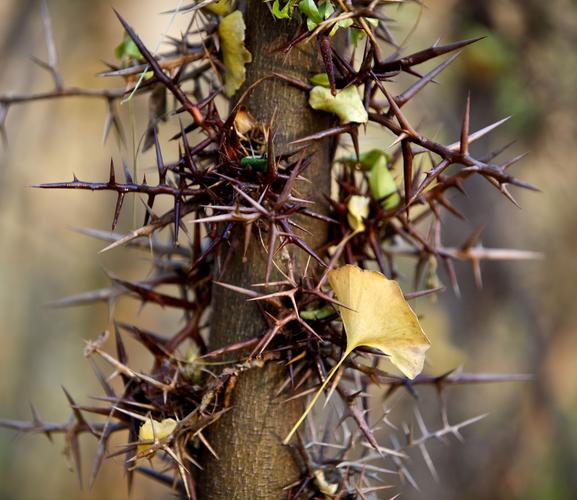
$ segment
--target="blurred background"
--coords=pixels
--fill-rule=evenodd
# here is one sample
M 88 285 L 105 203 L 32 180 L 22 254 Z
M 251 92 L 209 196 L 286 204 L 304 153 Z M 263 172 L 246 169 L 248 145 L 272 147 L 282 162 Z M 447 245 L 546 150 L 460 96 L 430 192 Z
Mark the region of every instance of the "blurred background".
M 401 41 L 416 21 L 418 26 L 407 45 L 409 49 L 483 34 L 488 37 L 469 49 L 416 101 L 421 105 L 406 108 L 411 119 L 445 143 L 456 141 L 467 92 L 472 92 L 472 130 L 512 114 L 512 118 L 475 149 L 488 152 L 516 139 L 508 157 L 528 150 L 529 156 L 513 167 L 515 175 L 541 188 L 543 193 L 512 192 L 522 207 L 521 211 L 485 182 L 471 182 L 468 197 L 454 195 L 452 199 L 469 220 L 447 219 L 446 245 L 458 245 L 479 225 L 486 224 L 482 239 L 486 247 L 520 248 L 544 252 L 544 261 L 483 264 L 484 289 L 476 289 L 469 265 L 458 269 L 462 298 L 447 290 L 436 302 L 424 300 L 417 306 L 433 343 L 427 371 L 437 374 L 460 367 L 469 372 L 534 373 L 534 381 L 454 388 L 446 393 L 449 416 L 454 422 L 488 412 L 487 418 L 463 431 L 465 441 L 433 442 L 430 451 L 440 479 L 435 482 L 419 454 L 409 466 L 422 491 L 404 487 L 402 498 L 483 499 L 569 499 L 577 496 L 577 310 L 572 301 L 576 292 L 577 200 L 575 196 L 577 141 L 577 2 L 570 0 L 437 0 L 421 10 L 413 5 L 390 13 L 399 20 L 393 31 Z M 104 244 L 71 231 L 79 226 L 109 229 L 115 198 L 105 193 L 31 190 L 31 184 L 72 179 L 73 173 L 82 180 L 105 180 L 111 155 L 144 169 L 153 162 L 150 154 L 133 154 L 146 126 L 146 103 L 136 100 L 119 108 L 127 134 L 126 148 L 112 137 L 102 144 L 106 105 L 101 99 L 69 98 L 11 107 L 7 120 L 8 145 L 0 150 L 0 418 L 29 419 L 31 402 L 43 419 L 60 423 L 70 415 L 61 386 L 65 386 L 79 403 L 90 403 L 88 396 L 101 392 L 83 353 L 84 342 L 108 327 L 109 314 L 106 305 L 63 309 L 45 307 L 53 300 L 109 285 L 104 269 L 133 280 L 146 275 L 149 263 L 140 255 L 125 249 L 98 255 Z M 106 460 L 93 490 L 80 492 L 75 474 L 68 472 L 61 435 L 51 443 L 42 436 L 24 436 L 0 429 L 0 499 L 127 498 L 120 458 Z M 119 84 L 95 76 L 113 56 L 123 34 L 107 0 L 49 0 L 49 6 L 65 84 L 93 88 Z M 31 56 L 47 59 L 38 0 L 3 0 L 0 4 L 0 93 L 28 93 L 52 88 L 51 76 L 31 61 Z M 115 0 L 114 5 L 135 28 L 149 47 L 156 47 L 169 19 L 160 13 L 175 7 L 177 0 Z M 179 317 L 124 299 L 116 304 L 115 317 L 145 326 L 150 330 L 171 333 L 178 328 Z M 137 478 L 132 498 L 162 498 L 170 495 L 148 479 Z M 436 393 L 424 391 L 418 405 L 433 429 L 439 414 Z M 117 230 L 126 232 L 141 223 L 141 211 L 128 199 Z M 88 436 L 82 442 L 85 476 L 90 470 L 95 442 Z M 148 369 L 150 360 L 137 351 L 132 360 L 136 368 Z M 182 15 L 170 30 L 176 34 L 188 21 Z M 381 137 L 369 136 L 371 146 L 384 147 Z

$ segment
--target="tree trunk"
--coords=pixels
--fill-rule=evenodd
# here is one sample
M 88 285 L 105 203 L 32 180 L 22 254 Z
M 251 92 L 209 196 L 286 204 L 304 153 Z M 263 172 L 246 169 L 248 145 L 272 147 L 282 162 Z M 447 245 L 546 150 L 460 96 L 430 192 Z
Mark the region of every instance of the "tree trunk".
M 283 396 L 275 396 L 280 382 L 286 377 L 286 368 L 279 362 L 269 362 L 262 368 L 255 368 L 241 375 L 234 390 L 231 410 L 208 429 L 207 437 L 218 455 L 218 461 L 207 453 L 203 464 L 204 470 L 199 477 L 198 491 L 200 499 L 277 499 L 287 496 L 282 488 L 298 479 L 301 466 L 293 449 L 282 445 L 282 441 L 303 411 L 302 400 L 282 403 Z M 298 24 L 274 20 L 267 3 L 262 0 L 248 0 L 240 4 L 247 27 L 246 45 L 254 60 L 247 67 L 247 81 L 237 96 L 259 78 L 278 72 L 306 81 L 310 76 L 323 70 L 316 41 L 294 48 L 288 56 L 275 50 L 283 46 L 296 32 Z M 244 103 L 258 120 L 266 124 L 276 109 L 276 154 L 288 141 L 327 128 L 331 123 L 329 115 L 312 111 L 307 103 L 308 94 L 280 80 L 268 79 L 258 85 Z M 266 326 L 255 302 L 247 302 L 246 297 L 215 285 L 213 292 L 213 313 L 209 346 L 213 349 L 263 334 Z M 243 236 L 240 232 L 231 239 L 229 260 L 223 272 L 217 268 L 214 273 L 220 281 L 244 287 L 265 281 L 266 254 L 258 237 L 253 237 L 243 263 Z M 299 182 L 297 186 L 300 195 L 316 202 L 315 210 L 322 213 L 327 211 L 325 195 L 330 194 L 330 166 L 334 143 L 329 140 L 315 145 L 315 158 L 304 174 L 312 183 Z M 301 221 L 312 233 L 304 239 L 311 246 L 316 249 L 326 241 L 327 229 L 325 222 Z M 227 260 L 226 254 L 219 259 L 221 263 Z

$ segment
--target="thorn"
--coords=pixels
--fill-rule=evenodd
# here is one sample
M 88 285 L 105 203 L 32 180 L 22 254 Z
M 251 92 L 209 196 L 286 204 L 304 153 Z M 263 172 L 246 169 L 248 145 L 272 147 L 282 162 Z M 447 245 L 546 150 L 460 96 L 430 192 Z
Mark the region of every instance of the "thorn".
M 457 278 L 453 262 L 448 258 L 443 258 L 442 260 L 444 264 L 451 283 L 452 288 L 457 298 L 461 298 L 461 294 L 460 289 Z
M 448 58 L 408 88 L 401 94 L 399 94 L 395 99 L 400 108 L 405 104 L 419 92 L 429 83 L 433 82 L 435 77 L 439 74 L 455 60 L 463 51 L 459 51 Z
M 112 225 L 112 231 L 114 231 L 118 221 L 120 213 L 123 203 L 125 195 L 125 193 L 120 191 L 117 195 L 117 199 L 115 207 L 114 215 Z
M 478 289 L 483 289 L 482 273 L 481 269 L 480 260 L 476 258 L 472 258 L 471 260 L 471 264 L 473 268 L 475 282 Z
M 468 149 L 470 114 L 470 103 L 471 101 L 470 92 L 469 90 L 466 101 L 465 110 L 463 116 L 460 141 L 460 152 L 463 156 L 468 154 Z
M 401 143 L 403 159 L 403 173 L 404 187 L 405 201 L 407 217 L 409 217 L 409 210 L 410 208 L 409 201 L 411 198 L 411 192 L 413 169 L 413 154 L 411 146 L 408 140 L 404 139 Z
M 128 184 L 133 184 L 134 182 L 128 166 L 125 161 L 122 161 L 123 169 L 127 185 Z
M 471 248 L 477 244 L 482 233 L 485 227 L 484 223 L 476 229 L 473 232 L 461 247 L 462 251 L 466 252 Z
M 328 78 L 331 92 L 332 96 L 335 97 L 337 93 L 336 86 L 334 69 L 332 55 L 332 49 L 331 45 L 330 36 L 325 32 L 318 35 L 317 38 L 319 45 L 322 58 L 324 63 Z
M 112 186 L 116 185 L 115 172 L 113 159 L 111 157 L 110 166 L 109 184 Z
M 507 122 L 512 116 L 508 116 L 475 132 L 468 137 L 468 144 L 471 144 L 477 141 L 501 125 Z M 460 147 L 460 141 L 447 145 L 446 149 L 453 151 L 458 151 Z
M 429 48 L 395 60 L 386 62 L 376 65 L 373 70 L 375 73 L 380 74 L 402 70 L 407 71 L 412 66 L 417 65 L 444 54 L 450 52 L 457 50 L 483 39 L 486 37 L 482 36 L 476 38 L 472 38 L 441 46 L 435 45 Z

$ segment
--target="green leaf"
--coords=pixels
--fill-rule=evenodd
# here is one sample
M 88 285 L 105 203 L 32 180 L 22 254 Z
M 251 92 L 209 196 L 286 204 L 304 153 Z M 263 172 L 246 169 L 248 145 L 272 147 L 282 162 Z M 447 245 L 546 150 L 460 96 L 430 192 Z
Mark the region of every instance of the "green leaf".
M 237 10 L 222 19 L 219 25 L 218 29 L 225 68 L 225 94 L 230 97 L 236 93 L 246 79 L 246 64 L 252 62 L 252 55 L 246 48 L 244 44 L 246 28 L 243 17 L 241 12 Z
M 309 310 L 301 311 L 300 314 L 301 318 L 308 321 L 316 321 L 320 320 L 325 319 L 333 315 L 335 312 L 332 306 L 326 305 L 318 309 Z
M 328 88 L 330 88 L 330 85 L 327 73 L 318 73 L 309 79 L 310 83 L 316 86 L 320 86 Z
M 353 25 L 353 19 L 345 19 L 335 23 L 333 27 L 329 33 L 330 36 L 334 36 L 336 32 L 337 32 L 339 28 L 347 28 Z
M 351 31 L 351 39 L 353 46 L 357 46 L 359 40 L 363 38 L 365 34 L 364 30 L 356 28 L 352 28 Z
M 267 159 L 259 156 L 246 156 L 241 159 L 240 163 L 242 167 L 251 167 L 262 172 L 267 172 L 268 168 L 268 163 Z
M 134 42 L 126 32 L 125 32 L 123 36 L 123 40 L 115 49 L 115 56 L 118 60 L 122 61 L 131 60 L 143 60 L 142 54 Z
M 307 18 L 309 20 L 316 24 L 322 22 L 324 18 L 319 11 L 319 9 L 314 1 L 315 0 L 301 0 L 298 6 L 299 9 Z
M 391 172 L 387 166 L 387 160 L 383 152 L 379 150 L 372 150 L 367 154 L 371 154 L 373 158 L 377 158 L 372 165 L 368 177 L 369 186 L 372 196 L 377 200 L 382 200 L 381 205 L 384 209 L 389 209 L 393 208 L 399 204 L 401 200 L 398 191 L 396 183 Z
M 366 123 L 368 120 L 368 115 L 361 98 L 355 86 L 351 86 L 338 91 L 336 96 L 332 95 L 330 89 L 316 85 L 311 91 L 309 95 L 309 105 L 314 109 L 328 112 L 336 114 L 340 119 L 341 123 L 347 123 L 351 122 L 358 123 Z
M 329 17 L 334 13 L 335 9 L 331 1 L 327 1 L 318 6 L 319 13 L 321 17 L 323 20 L 328 18 Z
M 364 166 L 370 170 L 374 168 L 377 163 L 381 164 L 382 163 L 386 165 L 387 159 L 387 155 L 382 150 L 378 149 L 372 149 L 372 150 L 359 154 L 359 160 Z
M 324 20 L 328 18 L 335 10 L 333 5 L 330 1 L 326 1 L 318 5 L 312 0 L 301 0 L 298 6 L 299 10 L 305 15 L 308 29 L 310 31 L 314 30 L 315 27 Z
M 351 167 L 361 167 L 362 170 L 368 171 L 369 188 L 373 197 L 377 200 L 382 200 L 381 205 L 384 209 L 389 209 L 398 205 L 401 201 L 397 186 L 393 176 L 387 165 L 389 159 L 385 152 L 379 149 L 373 149 L 360 154 L 358 159 L 354 155 L 337 159 L 338 161 Z

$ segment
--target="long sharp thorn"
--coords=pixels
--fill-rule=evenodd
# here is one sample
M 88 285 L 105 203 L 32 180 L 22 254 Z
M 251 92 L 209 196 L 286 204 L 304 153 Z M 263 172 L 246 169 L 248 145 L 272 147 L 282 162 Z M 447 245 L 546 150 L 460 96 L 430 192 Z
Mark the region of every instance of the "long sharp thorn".
M 451 213 L 460 219 L 466 221 L 467 219 L 462 212 L 461 212 L 451 203 L 443 196 L 441 194 L 436 200 L 437 202 L 445 208 Z
M 122 162 L 123 168 L 123 169 L 127 185 L 128 184 L 133 184 L 134 182 L 128 166 L 125 161 Z
M 76 403 L 67 390 L 63 386 L 62 389 L 67 399 L 76 419 L 79 424 L 85 424 L 92 433 L 95 434 L 93 430 L 85 419 L 81 412 L 77 407 Z
M 447 258 L 443 258 L 443 262 L 447 271 L 454 293 L 459 298 L 461 297 L 461 293 L 456 274 L 453 262 Z
M 159 178 L 159 184 L 165 184 L 166 170 L 164 163 L 160 146 L 158 138 L 158 134 L 156 128 L 154 130 L 154 140 L 156 160 Z
M 445 287 L 441 286 L 441 287 L 432 288 L 413 292 L 408 292 L 404 294 L 405 301 L 406 300 L 411 300 L 422 297 L 435 294 L 441 292 L 445 291 Z
M 501 164 L 501 169 L 505 171 L 506 170 L 510 167 L 518 162 L 524 158 L 528 155 L 528 152 L 524 152 L 526 153 L 522 153 L 507 161 L 502 165 Z
M 476 245 L 485 227 L 484 223 L 476 229 L 474 231 L 465 242 L 462 246 L 461 248 L 463 251 L 467 251 L 475 245 Z
M 416 136 L 417 134 L 403 114 L 396 102 L 395 99 L 381 82 L 376 78 L 375 74 L 371 70 L 370 75 L 374 78 L 375 82 L 379 88 L 383 93 L 389 102 L 390 108 L 392 112 L 398 120 L 401 127 L 404 132 L 412 136 Z
M 326 33 L 322 33 L 317 37 L 320 49 L 321 54 L 325 67 L 329 82 L 331 93 L 334 97 L 337 94 L 335 76 L 332 55 L 332 49 L 331 45 L 330 36 Z
M 112 225 L 112 230 L 114 231 L 117 224 L 122 207 L 125 195 L 125 193 L 120 191 L 117 195 L 117 199 L 114 214 Z
M 474 277 L 476 285 L 479 289 L 483 289 L 482 273 L 481 269 L 480 260 L 478 259 L 472 259 L 471 262 L 472 268 L 473 266 Z
M 358 128 L 351 128 L 349 132 L 357 160 L 360 161 L 360 150 L 358 138 Z
M 98 380 L 106 395 L 110 397 L 114 397 L 115 395 L 114 391 L 106 379 L 104 375 L 92 357 L 90 356 L 89 361 Z
M 513 203 L 516 207 L 520 209 L 521 207 L 520 205 L 510 192 L 508 189 L 506 185 L 502 184 L 499 188 L 500 190 L 507 199 Z
M 128 363 L 128 358 L 124 344 L 124 343 L 120 334 L 120 331 L 117 325 L 115 323 L 114 327 L 117 356 L 119 362 L 125 365 Z
M 434 78 L 453 62 L 462 52 L 458 52 L 448 58 L 408 88 L 403 93 L 398 95 L 395 99 L 400 108 L 405 104 L 419 92 L 428 84 L 434 81 Z
M 472 144 L 483 137 L 496 128 L 508 121 L 512 117 L 508 116 L 475 132 L 468 137 L 468 144 Z M 458 151 L 460 148 L 460 140 L 451 144 L 446 147 L 449 150 L 454 151 Z
M 176 196 L 174 204 L 174 241 L 175 245 L 178 245 L 178 241 L 179 231 L 181 219 L 180 215 L 181 211 L 181 201 L 180 196 Z
M 406 139 L 401 142 L 403 158 L 403 174 L 405 197 L 405 201 L 407 216 L 408 218 L 409 212 L 409 202 L 411 199 L 411 192 L 413 169 L 413 157 L 414 157 L 410 143 L 407 139 Z
M 58 71 L 58 56 L 56 46 L 54 39 L 52 24 L 46 0 L 42 0 L 41 5 L 41 11 L 44 30 L 48 54 L 48 66 L 53 78 L 54 83 L 57 91 L 61 91 L 63 88 L 63 84 L 62 79 Z
M 480 160 L 484 163 L 488 163 L 498 156 L 503 152 L 517 142 L 514 140 L 497 149 L 493 151 Z
M 97 476 L 101 466 L 103 460 L 106 453 L 107 443 L 107 433 L 103 433 L 103 435 L 98 444 L 88 484 L 88 488 L 90 491 L 93 487 Z
M 472 38 L 441 46 L 434 46 L 424 50 L 417 52 L 405 57 L 391 61 L 385 62 L 375 67 L 374 71 L 379 74 L 384 72 L 397 71 L 400 69 L 406 71 L 412 66 L 420 64 L 426 61 L 452 51 L 458 50 L 466 46 L 485 38 L 484 36 Z
M 111 157 L 110 166 L 109 184 L 113 187 L 116 183 L 115 172 L 113 159 Z
M 465 109 L 463 116 L 460 141 L 460 154 L 464 155 L 468 155 L 469 137 L 470 111 L 470 91 L 467 96 L 466 102 Z

